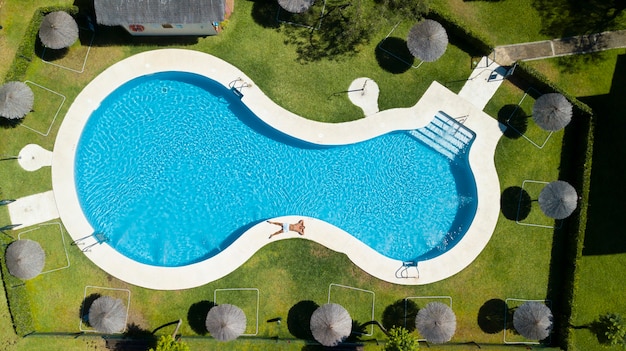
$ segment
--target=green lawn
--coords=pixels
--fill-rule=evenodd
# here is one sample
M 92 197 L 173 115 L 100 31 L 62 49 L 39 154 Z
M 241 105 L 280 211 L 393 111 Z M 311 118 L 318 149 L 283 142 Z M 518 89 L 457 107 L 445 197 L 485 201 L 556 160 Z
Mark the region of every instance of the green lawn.
M 496 45 L 504 45 L 601 32 L 607 30 L 626 29 L 626 15 L 625 11 L 617 12 L 612 8 L 618 5 L 611 1 L 592 1 L 578 2 L 567 0 L 517 0 L 513 1 L 505 0 L 496 1 L 440 0 L 431 0 L 434 7 L 450 12 L 461 21 L 466 24 Z
M 549 295 L 553 233 L 550 229 L 519 225 L 502 214 L 491 242 L 473 264 L 453 277 L 427 286 L 405 287 L 379 281 L 364 273 L 344 256 L 305 240 L 280 241 L 261 250 L 241 267 L 227 277 L 198 288 L 173 292 L 155 291 L 131 286 L 108 275 L 96 267 L 75 247 L 69 247 L 71 267 L 37 277 L 21 287 L 30 301 L 37 332 L 78 332 L 80 310 L 86 284 L 131 290 L 130 323 L 147 332 L 170 322 L 183 319 L 182 333 L 195 349 L 216 349 L 221 345 L 209 338 L 197 339 L 203 334 L 197 322 L 208 303 L 212 302 L 214 289 L 237 288 L 259 288 L 259 338 L 244 339 L 231 345 L 236 350 L 284 349 L 301 350 L 306 345 L 292 337 L 304 332 L 295 321 L 290 327 L 289 314 L 302 315 L 310 305 L 326 303 L 329 285 L 334 283 L 375 292 L 375 319 L 382 320 L 392 312 L 394 303 L 408 296 L 451 295 L 458 322 L 455 343 L 478 342 L 486 349 L 498 349 L 502 343 L 502 326 L 488 322 L 501 316 L 491 308 L 493 303 L 510 297 L 534 299 L 559 297 Z M 346 90 L 352 80 L 362 76 L 373 78 L 381 88 L 380 109 L 414 105 L 433 79 L 438 80 L 457 92 L 471 72 L 469 55 L 451 45 L 439 61 L 422 65 L 419 69 L 394 74 L 382 69 L 376 60 L 375 48 L 395 23 L 381 21 L 379 30 L 368 45 L 362 47 L 359 54 L 337 60 L 324 60 L 301 63 L 293 45 L 283 45 L 286 34 L 259 20 L 263 13 L 272 13 L 265 1 L 252 2 L 237 2 L 235 12 L 221 36 L 199 39 L 196 43 L 164 45 L 130 40 L 114 31 L 97 38 L 84 73 L 78 74 L 45 64 L 35 58 L 27 74 L 27 79 L 51 88 L 68 97 L 49 136 L 44 137 L 23 127 L 0 129 L 0 154 L 16 155 L 24 145 L 33 142 L 51 150 L 62 117 L 74 98 L 86 83 L 111 64 L 131 54 L 164 46 L 174 46 L 204 51 L 225 59 L 244 71 L 276 102 L 294 112 L 311 119 L 336 122 L 361 118 L 360 111 L 350 104 L 346 96 L 332 94 Z M 501 192 L 521 186 L 525 179 L 550 181 L 558 178 L 562 132 L 553 134 L 543 149 L 538 149 L 523 138 L 513 136 L 501 138 L 496 154 Z M 62 350 L 103 349 L 104 341 L 92 337 L 38 337 L 18 338 L 12 332 L 6 306 L 3 302 L 0 306 L 0 345 L 9 350 L 37 349 Z M 19 197 L 51 189 L 49 169 L 24 173 L 14 161 L 0 161 L 0 197 Z M 495 118 L 507 118 L 526 92 L 506 81 L 485 110 Z M 510 34 L 520 41 L 541 37 L 535 20 L 506 27 L 507 20 L 499 18 L 492 25 L 513 30 L 492 39 L 498 42 Z M 355 302 L 350 311 L 361 322 L 372 312 L 363 305 L 371 306 L 370 295 L 342 289 L 333 296 L 342 301 Z M 24 121 L 42 128 L 48 125 L 42 121 L 52 116 L 57 106 L 49 99 Z M 510 6 L 510 2 L 450 1 L 455 11 L 464 12 L 463 5 L 478 8 Z M 45 247 L 58 245 L 58 235 L 50 226 L 41 240 Z M 246 311 L 256 309 L 255 301 L 245 294 L 233 297 Z M 56 62 L 74 67 L 80 61 L 80 57 L 68 56 Z M 534 96 L 525 98 L 520 110 L 529 116 Z M 437 350 L 461 350 L 468 346 L 452 345 L 430 349 Z M 527 127 L 528 135 L 541 138 L 541 134 L 532 124 Z M 397 36 L 402 38 L 410 26 L 408 22 L 397 29 Z M 597 312 L 576 314 L 582 323 Z M 280 326 L 264 321 L 279 316 L 284 320 Z M 526 220 L 533 221 L 538 218 L 535 206 Z M 0 210 L 0 220 L 8 221 L 6 210 Z M 606 77 L 610 63 L 597 74 Z M 64 261 L 55 255 L 50 265 Z M 382 333 L 376 330 L 373 338 L 383 339 Z M 83 48 L 76 46 L 70 52 L 78 52 Z M 379 349 L 373 342 L 367 349 Z M 174 327 L 167 327 L 162 332 L 171 332 Z
M 602 314 L 608 312 L 616 312 L 626 316 L 626 306 L 622 299 L 624 287 L 623 280 L 626 263 L 626 239 L 614 229 L 621 227 L 621 201 L 626 193 L 621 187 L 614 187 L 626 174 L 626 168 L 623 163 L 614 161 L 626 159 L 626 150 L 623 146 L 621 135 L 626 126 L 620 115 L 626 106 L 623 98 L 626 94 L 626 83 L 623 78 L 626 73 L 626 49 L 616 49 L 597 54 L 532 62 L 532 65 L 565 89 L 578 96 L 595 110 L 595 136 L 587 228 L 583 255 L 579 267 L 579 280 L 575 294 L 572 325 L 576 327 L 587 326 Z M 590 350 L 598 345 L 598 338 L 586 328 L 572 328 L 571 344 L 573 350 Z M 606 350 L 620 350 L 618 346 Z

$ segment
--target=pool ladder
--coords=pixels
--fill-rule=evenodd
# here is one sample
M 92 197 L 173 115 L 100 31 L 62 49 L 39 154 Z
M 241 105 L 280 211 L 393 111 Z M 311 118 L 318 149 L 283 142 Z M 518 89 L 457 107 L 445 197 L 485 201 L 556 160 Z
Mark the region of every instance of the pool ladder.
M 419 277 L 418 261 L 403 261 L 401 267 L 396 270 L 395 274 L 396 278 L 400 278 L 405 279 L 411 278 L 418 279 Z M 409 272 L 410 268 L 415 268 L 416 274 L 418 275 L 414 276 L 411 276 Z
M 230 82 L 229 85 L 230 90 L 237 96 L 241 99 L 243 96 L 242 89 L 247 87 L 251 87 L 252 85 L 247 82 L 246 82 L 240 77 L 237 78 L 237 79 Z
M 81 246 L 86 244 L 86 242 L 89 238 L 93 238 L 95 241 L 86 246 L 82 248 L 81 249 L 82 252 L 89 252 L 93 246 L 101 244 L 108 241 L 108 237 L 103 233 L 99 232 L 94 232 L 93 234 L 77 239 L 70 244 L 76 246 Z

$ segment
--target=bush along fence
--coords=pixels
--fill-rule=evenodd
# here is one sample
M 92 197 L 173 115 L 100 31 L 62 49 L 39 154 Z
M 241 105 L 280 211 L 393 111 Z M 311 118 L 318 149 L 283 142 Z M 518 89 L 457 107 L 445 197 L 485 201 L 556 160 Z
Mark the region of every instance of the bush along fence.
M 25 285 L 23 281 L 13 276 L 8 272 L 4 255 L 0 255 L 1 265 L 0 273 L 2 280 L 9 310 L 16 334 L 20 336 L 27 336 L 35 331 L 29 300 Z M 39 28 L 45 15 L 51 12 L 60 11 L 64 11 L 72 15 L 76 15 L 79 9 L 75 6 L 51 6 L 39 8 L 35 11 L 27 27 L 23 38 L 12 63 L 5 77 L 5 82 L 12 81 L 20 81 L 24 78 L 28 68 L 35 56 L 35 49 L 37 45 Z M 4 252 L 11 241 L 6 237 L 1 237 L 0 244 Z
M 431 9 L 425 17 L 439 22 L 446 30 L 451 42 L 473 56 L 488 56 L 493 52 L 494 45 L 485 38 L 476 32 L 472 31 L 471 27 L 461 22 L 452 15 L 437 9 Z
M 9 310 L 15 331 L 18 336 L 25 336 L 34 332 L 34 325 L 29 301 L 25 285 L 23 281 L 11 275 L 8 271 L 5 259 L 5 255 L 0 255 L 1 274 Z M 11 240 L 7 237 L 3 236 L 0 240 L 0 245 L 4 253 Z
M 38 31 L 45 15 L 52 12 L 59 11 L 64 11 L 73 16 L 77 14 L 79 10 L 77 6 L 52 6 L 39 8 L 35 11 L 27 27 L 20 45 L 17 50 L 13 61 L 5 77 L 5 82 L 12 81 L 22 81 L 29 66 L 35 55 L 35 48 L 37 47 L 38 39 Z

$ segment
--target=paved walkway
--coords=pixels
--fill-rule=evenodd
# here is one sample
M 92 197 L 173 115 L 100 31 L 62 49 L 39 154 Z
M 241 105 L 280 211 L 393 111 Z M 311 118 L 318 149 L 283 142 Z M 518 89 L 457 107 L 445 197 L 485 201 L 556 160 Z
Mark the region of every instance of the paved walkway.
M 507 66 L 512 64 L 517 61 L 540 59 L 595 52 L 617 48 L 626 48 L 626 30 L 605 32 L 579 36 L 534 42 L 499 46 L 495 48 L 495 59 L 499 64 Z
M 268 241 L 268 234 L 276 230 L 272 225 L 262 222 L 252 227 L 233 243 L 208 260 L 181 267 L 157 267 L 138 263 L 120 254 L 108 245 L 96 245 L 84 254 L 101 268 L 116 277 L 132 284 L 159 290 L 183 289 L 203 285 L 227 275 L 249 259 L 258 250 L 271 242 L 296 237 L 315 241 L 331 249 L 345 254 L 363 270 L 380 279 L 393 283 L 405 285 L 427 284 L 444 279 L 459 272 L 470 264 L 488 243 L 498 219 L 500 191 L 494 161 L 495 148 L 503 132 L 498 122 L 475 105 L 455 94 L 437 82 L 433 82 L 415 106 L 374 112 L 377 107 L 372 103 L 379 87 L 365 78 L 353 83 L 354 93 L 352 98 L 360 103 L 367 118 L 341 123 L 323 123 L 305 119 L 286 110 L 273 102 L 241 71 L 226 62 L 207 54 L 191 50 L 163 49 L 134 55 L 111 66 L 87 85 L 74 101 L 60 127 L 55 144 L 52 171 L 52 182 L 59 213 L 68 233 L 75 240 L 92 234 L 94 230 L 83 214 L 74 185 L 74 153 L 82 129 L 91 113 L 112 90 L 134 77 L 161 71 L 186 71 L 207 76 L 227 87 L 234 79 L 249 83 L 243 90 L 242 102 L 256 115 L 268 125 L 299 139 L 322 145 L 343 145 L 364 140 L 393 131 L 416 129 L 428 124 L 438 111 L 444 111 L 452 117 L 465 117 L 465 125 L 477 133 L 469 154 L 469 161 L 474 172 L 478 201 L 478 208 L 473 222 L 461 241 L 440 256 L 419 262 L 419 275 L 403 276 L 403 262 L 385 257 L 339 228 L 320 220 L 304 217 L 307 232 L 303 238 L 292 231 Z M 303 218 L 299 215 L 273 219 L 279 222 L 293 223 Z M 363 96 L 373 97 L 368 105 L 362 100 Z
M 486 105 L 498 89 L 503 81 L 507 70 L 495 62 L 485 57 L 483 57 L 478 64 L 459 93 L 458 94 L 459 97 L 463 98 L 481 110 L 483 110 Z

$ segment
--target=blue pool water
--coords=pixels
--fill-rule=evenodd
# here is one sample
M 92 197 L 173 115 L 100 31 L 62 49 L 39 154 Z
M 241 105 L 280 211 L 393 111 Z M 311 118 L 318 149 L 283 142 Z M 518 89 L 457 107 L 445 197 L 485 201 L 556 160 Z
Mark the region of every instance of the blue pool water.
M 474 179 L 466 159 L 460 157 L 451 161 L 405 132 L 395 132 L 360 143 L 334 147 L 312 145 L 284 135 L 264 124 L 228 89 L 205 77 L 183 72 L 164 72 L 130 80 L 107 97 L 89 119 L 82 133 L 76 153 L 75 166 L 76 188 L 83 211 L 94 229 L 107 235 L 111 246 L 127 257 L 146 264 L 161 266 L 182 266 L 207 259 L 222 250 L 253 225 L 270 218 L 286 215 L 298 215 L 318 218 L 343 229 L 385 256 L 406 261 L 434 257 L 446 251 L 459 240 L 472 222 L 476 209 L 476 193 Z

